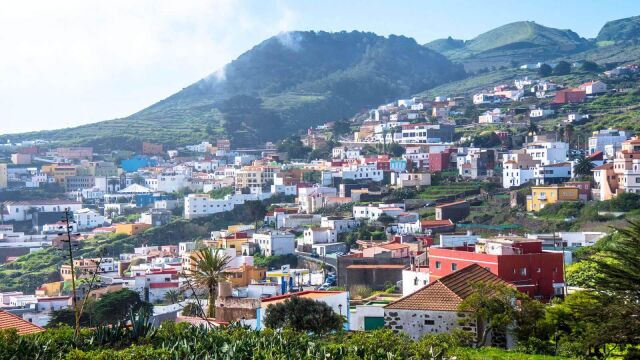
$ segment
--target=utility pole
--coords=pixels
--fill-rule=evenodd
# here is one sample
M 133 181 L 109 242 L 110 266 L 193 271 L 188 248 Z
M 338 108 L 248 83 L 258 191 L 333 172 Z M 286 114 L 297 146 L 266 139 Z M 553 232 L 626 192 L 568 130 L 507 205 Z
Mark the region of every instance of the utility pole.
M 71 217 L 71 212 L 69 208 L 65 208 L 64 213 L 64 219 L 62 220 L 65 225 L 63 229 L 66 236 L 66 240 L 61 240 L 64 242 L 68 242 L 68 253 L 69 257 L 71 274 L 72 290 L 72 302 L 74 310 L 75 325 L 74 328 L 74 339 L 77 339 L 80 333 L 80 315 L 77 302 L 77 291 L 75 279 L 75 270 L 73 258 L 72 229 L 72 223 L 74 222 Z

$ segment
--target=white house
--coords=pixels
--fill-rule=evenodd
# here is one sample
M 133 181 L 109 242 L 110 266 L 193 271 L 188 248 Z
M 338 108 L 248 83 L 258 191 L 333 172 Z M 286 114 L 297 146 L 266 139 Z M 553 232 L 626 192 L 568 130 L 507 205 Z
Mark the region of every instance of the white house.
M 283 255 L 292 254 L 295 252 L 295 236 L 292 234 L 282 232 L 272 231 L 267 233 L 261 233 L 253 234 L 250 241 L 258 245 L 261 253 L 265 256 Z
M 419 267 L 414 269 L 410 269 L 410 268 L 402 270 L 402 295 L 407 296 L 429 284 L 429 276 L 428 267 Z
M 501 123 L 503 120 L 504 116 L 499 108 L 494 109 L 486 112 L 479 116 L 478 121 L 481 124 L 488 124 Z
M 622 142 L 627 141 L 630 137 L 632 135 L 625 131 L 614 129 L 604 129 L 602 130 L 593 132 L 591 138 L 590 136 L 588 140 L 589 150 L 589 154 L 593 154 L 599 151 L 605 153 L 606 147 L 610 145 L 612 148 L 613 152 L 620 150 Z
M 7 202 L 5 203 L 6 207 L 4 219 L 6 221 L 26 221 L 32 219 L 32 213 L 36 211 L 41 212 L 61 212 L 68 208 L 72 212 L 78 211 L 83 207 L 81 202 L 66 200 L 31 200 L 29 201 L 21 201 Z
M 374 221 L 378 219 L 379 216 L 383 214 L 383 213 L 392 217 L 396 217 L 404 212 L 404 204 L 377 204 L 379 205 L 367 204 L 369 205 L 353 206 L 352 214 L 355 219 L 362 219 L 370 221 Z
M 542 118 L 553 115 L 555 111 L 551 109 L 534 109 L 530 111 L 529 117 L 532 118 Z
M 606 93 L 607 89 L 607 85 L 603 82 L 599 81 L 591 81 L 582 84 L 579 86 L 580 90 L 584 90 L 587 95 L 592 95 Z
M 345 232 L 350 232 L 358 226 L 358 222 L 356 219 L 339 217 L 340 216 L 326 216 L 321 218 L 321 222 L 320 227 L 328 228 L 334 230 L 339 234 Z
M 73 215 L 79 230 L 83 230 L 90 229 L 103 226 L 105 221 L 105 217 L 101 215 L 97 212 L 91 209 L 85 208 L 75 211 Z
M 338 171 L 334 175 L 337 177 L 342 177 L 343 179 L 358 180 L 369 180 L 373 181 L 378 182 L 382 181 L 384 177 L 384 173 L 382 170 L 378 170 L 375 164 L 361 164 L 357 165 L 348 165 L 344 166 Z
M 304 235 L 303 239 L 302 244 L 306 246 L 310 246 L 318 244 L 335 243 L 338 239 L 338 233 L 336 230 L 325 227 L 312 227 L 314 228 L 309 228 L 304 231 Z

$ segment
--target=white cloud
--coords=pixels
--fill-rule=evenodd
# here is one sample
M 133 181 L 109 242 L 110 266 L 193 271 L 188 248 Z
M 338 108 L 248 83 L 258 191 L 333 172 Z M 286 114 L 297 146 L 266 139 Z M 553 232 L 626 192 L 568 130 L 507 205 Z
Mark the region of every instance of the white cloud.
M 295 21 L 296 15 L 279 2 L 270 14 L 256 13 L 250 3 L 233 0 L 128 0 L 94 1 L 85 0 L 41 1 L 18 1 L 3 1 L 0 5 L 0 133 L 68 126 L 130 114 L 215 71 L 260 40 L 290 28 Z M 224 76 L 223 70 L 218 70 L 216 76 Z

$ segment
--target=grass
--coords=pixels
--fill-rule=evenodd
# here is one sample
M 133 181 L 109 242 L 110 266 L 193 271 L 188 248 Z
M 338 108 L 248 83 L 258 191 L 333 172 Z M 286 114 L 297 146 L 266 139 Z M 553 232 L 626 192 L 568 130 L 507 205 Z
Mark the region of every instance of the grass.
M 565 357 L 543 355 L 535 355 L 516 352 L 506 351 L 501 349 L 484 347 L 480 349 L 466 349 L 462 352 L 471 358 L 481 360 L 554 360 L 569 359 Z
M 461 194 L 466 191 L 478 189 L 480 187 L 480 183 L 476 182 L 463 182 L 459 183 L 455 183 L 443 185 L 436 185 L 427 187 L 422 191 L 420 192 L 418 196 L 420 199 L 433 200 L 448 196 L 457 195 Z

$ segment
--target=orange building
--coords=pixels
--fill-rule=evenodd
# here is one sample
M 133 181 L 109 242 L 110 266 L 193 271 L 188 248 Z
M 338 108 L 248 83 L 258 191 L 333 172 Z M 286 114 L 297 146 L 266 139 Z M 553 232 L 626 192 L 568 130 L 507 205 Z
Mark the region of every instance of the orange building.
M 265 268 L 256 267 L 251 265 L 241 265 L 240 267 L 227 269 L 225 270 L 225 274 L 229 282 L 235 287 L 245 287 L 254 282 L 260 281 L 265 278 L 267 269 Z
M 134 223 L 132 224 L 116 224 L 115 227 L 116 230 L 115 233 L 121 233 L 129 235 L 136 235 L 141 233 L 150 228 L 151 228 L 151 224 L 138 223 Z

